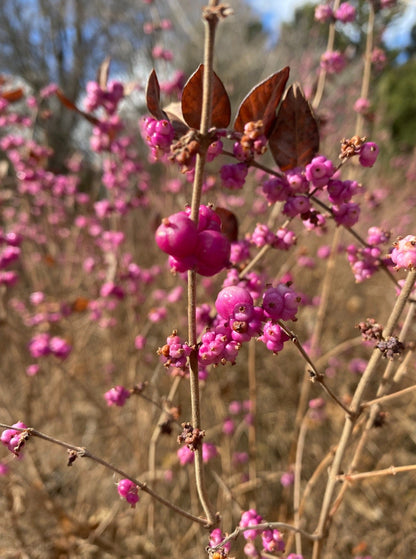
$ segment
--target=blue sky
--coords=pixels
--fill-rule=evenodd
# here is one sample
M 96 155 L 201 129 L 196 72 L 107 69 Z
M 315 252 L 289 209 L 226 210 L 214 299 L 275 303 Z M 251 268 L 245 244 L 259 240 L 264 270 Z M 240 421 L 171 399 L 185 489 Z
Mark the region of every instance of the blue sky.
M 276 32 L 282 21 L 290 21 L 296 8 L 306 3 L 305 0 L 288 0 L 284 1 L 278 0 L 248 0 L 255 12 L 259 14 L 265 26 L 268 30 Z M 416 23 L 416 0 L 409 0 L 404 2 L 407 6 L 404 15 L 393 25 L 387 30 L 384 39 L 389 46 L 393 47 L 406 46 L 412 25 Z M 318 3 L 317 1 L 312 3 Z

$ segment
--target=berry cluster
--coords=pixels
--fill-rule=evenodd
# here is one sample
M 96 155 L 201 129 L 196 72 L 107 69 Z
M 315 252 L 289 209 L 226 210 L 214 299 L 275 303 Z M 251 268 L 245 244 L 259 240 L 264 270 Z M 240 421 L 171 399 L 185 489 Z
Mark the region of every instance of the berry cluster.
M 377 227 L 371 227 L 368 232 L 366 241 L 367 245 L 363 247 L 352 244 L 348 245 L 346 249 L 348 259 L 355 277 L 356 282 L 361 282 L 369 278 L 383 265 L 388 265 L 391 260 L 382 257 L 382 245 L 386 244 L 390 237 L 390 233 L 383 231 Z
M 402 269 L 412 270 L 416 269 L 416 236 L 412 235 L 408 235 L 403 238 L 399 238 L 393 245 L 393 249 L 390 256 L 393 263 L 394 263 L 397 270 Z
M 257 536 L 261 535 L 262 545 L 262 551 L 268 553 L 274 553 L 283 552 L 285 548 L 285 544 L 281 533 L 275 529 L 258 530 L 254 529 L 244 530 L 243 534 L 247 542 L 244 548 L 244 552 L 247 557 L 257 558 L 261 557 L 261 555 L 255 546 L 254 542 Z M 244 528 L 257 525 L 263 523 L 263 518 L 257 513 L 255 509 L 250 509 L 242 513 L 240 523 L 240 527 Z
M 342 2 L 336 10 L 333 10 L 329 4 L 319 4 L 315 9 L 315 18 L 318 22 L 323 23 L 331 21 L 338 21 L 342 23 L 349 23 L 354 21 L 356 16 L 356 8 L 347 2 Z
M 150 148 L 153 159 L 156 160 L 165 154 L 169 153 L 171 145 L 175 135 L 173 127 L 168 120 L 157 120 L 151 117 L 145 117 L 139 122 L 142 135 L 146 142 Z
M 120 496 L 126 500 L 130 504 L 132 508 L 135 508 L 136 503 L 139 501 L 138 486 L 128 479 L 121 479 L 117 485 L 117 490 Z
M 11 428 L 13 429 L 7 429 L 3 431 L 0 437 L 0 440 L 9 450 L 11 452 L 18 456 L 20 451 L 24 444 L 25 438 L 24 432 L 18 430 Z M 25 429 L 28 427 L 22 422 L 20 421 L 12 425 L 12 427 L 16 427 L 20 429 Z
M 58 336 L 50 336 L 47 332 L 35 334 L 29 342 L 29 351 L 32 357 L 37 358 L 51 354 L 61 359 L 66 359 L 70 353 L 72 349 L 71 345 L 64 339 Z
M 117 81 L 111 81 L 107 84 L 106 89 L 102 89 L 98 83 L 93 81 L 87 82 L 86 89 L 87 95 L 85 101 L 85 106 L 88 111 L 93 111 L 102 106 L 108 115 L 113 115 L 116 111 L 119 103 L 124 96 L 124 87 L 122 83 Z
M 209 206 L 201 205 L 199 209 L 198 225 L 190 217 L 190 208 L 163 219 L 155 234 L 155 238 L 159 248 L 169 255 L 169 263 L 172 270 L 178 272 L 184 272 L 192 269 L 204 276 L 213 276 L 229 265 L 230 251 L 230 242 L 221 231 L 221 219 Z

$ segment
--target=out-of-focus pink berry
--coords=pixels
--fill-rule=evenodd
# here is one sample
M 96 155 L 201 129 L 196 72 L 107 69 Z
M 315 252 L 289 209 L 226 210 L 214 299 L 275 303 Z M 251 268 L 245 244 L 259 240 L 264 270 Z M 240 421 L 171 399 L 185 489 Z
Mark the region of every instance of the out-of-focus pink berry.
M 323 53 L 321 57 L 320 64 L 321 68 L 330 74 L 334 74 L 339 73 L 344 69 L 346 64 L 346 60 L 344 55 L 338 51 L 328 51 Z
M 221 543 L 225 538 L 225 536 L 222 532 L 220 528 L 216 528 L 210 533 L 210 537 L 209 542 L 210 547 L 214 547 Z M 231 542 L 228 542 L 222 546 L 222 550 L 223 549 L 227 552 L 229 552 L 231 547 Z
M 210 443 L 203 443 L 202 446 L 202 451 L 203 461 L 206 463 L 218 456 L 218 450 L 217 448 L 214 444 Z
M 294 479 L 294 473 L 291 471 L 287 472 L 284 472 L 281 477 L 280 480 L 281 485 L 284 487 L 288 487 L 292 485 L 293 485 Z
M 190 464 L 194 462 L 194 452 L 187 447 L 188 446 L 184 446 L 180 448 L 179 448 L 177 452 L 177 454 L 179 461 L 181 465 Z
M 255 509 L 250 509 L 247 511 L 243 512 L 239 525 L 243 528 L 249 526 L 260 524 L 263 520 L 261 516 L 257 513 Z M 260 531 L 252 529 L 254 530 L 247 530 L 243 532 L 244 538 L 247 540 L 255 540 L 256 536 L 260 534 Z
M 399 238 L 393 245 L 393 249 L 390 255 L 391 259 L 395 266 L 396 270 L 402 269 L 411 270 L 416 269 L 416 236 L 412 235 L 408 235 L 403 238 Z
M 331 7 L 327 4 L 319 4 L 315 9 L 315 18 L 317 22 L 324 23 L 330 21 L 333 17 L 333 11 Z
M 382 49 L 375 47 L 377 48 L 374 48 L 371 54 L 371 61 L 374 66 L 376 70 L 381 70 L 385 67 L 387 60 L 387 58 L 385 53 Z
M 37 364 L 32 364 L 26 367 L 26 374 L 29 376 L 34 376 L 39 372 L 40 368 L 41 367 Z
M 273 530 L 269 529 L 264 531 L 261 535 L 263 548 L 266 552 L 275 553 L 284 551 L 285 545 L 282 535 L 278 530 L 274 529 Z
M 367 114 L 370 108 L 370 101 L 366 98 L 358 98 L 355 102 L 353 107 L 356 112 L 364 115 Z
M 138 350 L 142 350 L 145 346 L 146 342 L 146 338 L 144 336 L 140 335 L 139 335 L 137 336 L 136 336 L 134 344 L 136 349 Z
M 344 23 L 353 22 L 356 16 L 356 8 L 347 2 L 342 2 L 339 7 L 334 13 L 335 19 Z
M 225 165 L 221 166 L 220 174 L 223 186 L 230 189 L 241 189 L 243 186 L 248 172 L 248 168 L 245 163 L 241 162 L 242 163 Z
M 222 431 L 224 434 L 229 436 L 233 434 L 235 430 L 235 426 L 234 422 L 231 418 L 227 418 L 224 422 L 223 424 Z
M 109 407 L 110 406 L 124 406 L 125 402 L 131 395 L 130 391 L 120 385 L 117 385 L 105 393 L 104 396 Z

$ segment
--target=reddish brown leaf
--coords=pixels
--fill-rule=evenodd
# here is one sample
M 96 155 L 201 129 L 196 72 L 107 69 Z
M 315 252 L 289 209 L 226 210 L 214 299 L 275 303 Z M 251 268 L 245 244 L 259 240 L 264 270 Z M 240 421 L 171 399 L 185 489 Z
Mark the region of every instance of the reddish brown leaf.
M 58 98 L 63 105 L 70 110 L 74 111 L 82 116 L 93 125 L 97 125 L 99 123 L 99 119 L 81 110 L 68 98 L 64 94 L 61 89 L 57 89 L 55 93 Z
M 21 88 L 3 92 L 0 93 L 0 97 L 6 100 L 11 103 L 16 102 L 22 98 L 23 96 L 23 89 Z
M 246 123 L 253 121 L 263 120 L 266 137 L 269 137 L 274 125 L 276 118 L 276 109 L 282 97 L 289 74 L 290 68 L 286 67 L 281 70 L 273 74 L 252 89 L 241 103 L 234 124 L 234 129 L 239 132 L 243 132 Z
M 270 150 L 276 162 L 283 171 L 292 169 L 298 166 L 303 167 L 309 163 L 319 150 L 319 134 L 317 122 L 310 106 L 298 84 L 294 84 L 288 90 L 279 110 L 274 128 L 269 139 L 269 144 Z
M 156 119 L 161 120 L 165 119 L 166 117 L 160 105 L 160 88 L 157 76 L 155 70 L 153 69 L 148 79 L 146 90 L 146 101 L 147 107 L 149 111 Z
M 182 111 L 185 122 L 192 128 L 199 130 L 201 118 L 203 93 L 203 76 L 204 66 L 202 63 L 187 82 L 184 87 L 182 94 Z M 231 114 L 231 107 L 229 97 L 221 80 L 214 72 L 213 77 L 212 109 L 211 126 L 219 128 L 226 128 L 230 122 Z
M 221 219 L 221 230 L 223 234 L 227 237 L 230 242 L 235 242 L 238 238 L 238 229 L 239 227 L 238 220 L 234 213 L 227 209 L 220 207 L 215 208 L 215 212 Z
M 108 55 L 103 61 L 100 66 L 97 73 L 97 82 L 102 90 L 106 90 L 108 80 L 110 64 L 111 59 Z

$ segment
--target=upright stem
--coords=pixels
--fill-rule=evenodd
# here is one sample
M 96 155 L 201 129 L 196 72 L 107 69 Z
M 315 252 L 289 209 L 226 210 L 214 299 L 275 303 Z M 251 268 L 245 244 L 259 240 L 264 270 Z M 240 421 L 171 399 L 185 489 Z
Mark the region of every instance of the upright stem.
M 368 100 L 370 87 L 371 71 L 371 54 L 373 47 L 374 24 L 375 14 L 372 2 L 368 2 L 369 14 L 367 28 L 366 47 L 365 51 L 364 66 L 360 97 Z M 361 136 L 363 132 L 364 122 L 364 115 L 358 112 L 356 120 L 355 135 Z
M 331 505 L 337 482 L 337 476 L 341 470 L 341 465 L 348 443 L 350 439 L 355 421 L 351 415 L 347 415 L 341 436 L 329 474 L 329 477 L 321 509 L 321 512 L 316 532 L 320 539 L 315 542 L 313 549 L 313 554 L 312 559 L 319 559 L 327 525 Z M 406 282 L 397 300 L 383 333 L 384 338 L 391 336 L 415 283 L 416 277 L 416 271 L 412 271 L 408 275 Z M 354 394 L 350 407 L 352 413 L 358 414 L 361 404 L 364 392 L 368 385 L 376 370 L 376 366 L 382 355 L 379 349 L 375 348 Z
M 325 86 L 326 76 L 326 72 L 322 67 L 319 74 L 316 92 L 314 98 L 312 102 L 312 107 L 316 110 L 320 104 L 323 94 Z M 332 51 L 334 47 L 335 37 L 335 22 L 331 22 L 329 28 L 327 46 L 326 51 Z M 340 0 L 335 0 L 333 7 L 334 12 L 339 6 Z
M 200 132 L 201 136 L 200 150 L 196 159 L 195 176 L 192 195 L 191 218 L 194 222 L 198 223 L 199 210 L 206 158 L 206 152 L 208 147 L 207 134 L 210 127 L 212 111 L 212 104 L 213 62 L 215 31 L 218 21 L 218 17 L 213 10 L 205 18 L 205 25 L 206 29 L 204 51 L 203 94 L 201 114 Z M 196 320 L 196 273 L 193 269 L 188 274 L 188 338 L 189 344 L 193 349 L 189 358 L 192 419 L 192 424 L 195 429 L 201 430 L 201 420 L 199 386 L 199 377 Z M 204 478 L 204 468 L 202 456 L 202 448 L 200 444 L 195 451 L 195 474 L 198 496 L 206 516 L 208 525 L 214 525 L 215 517 L 208 500 Z M 218 0 L 210 0 L 208 8 L 213 8 L 218 5 Z

